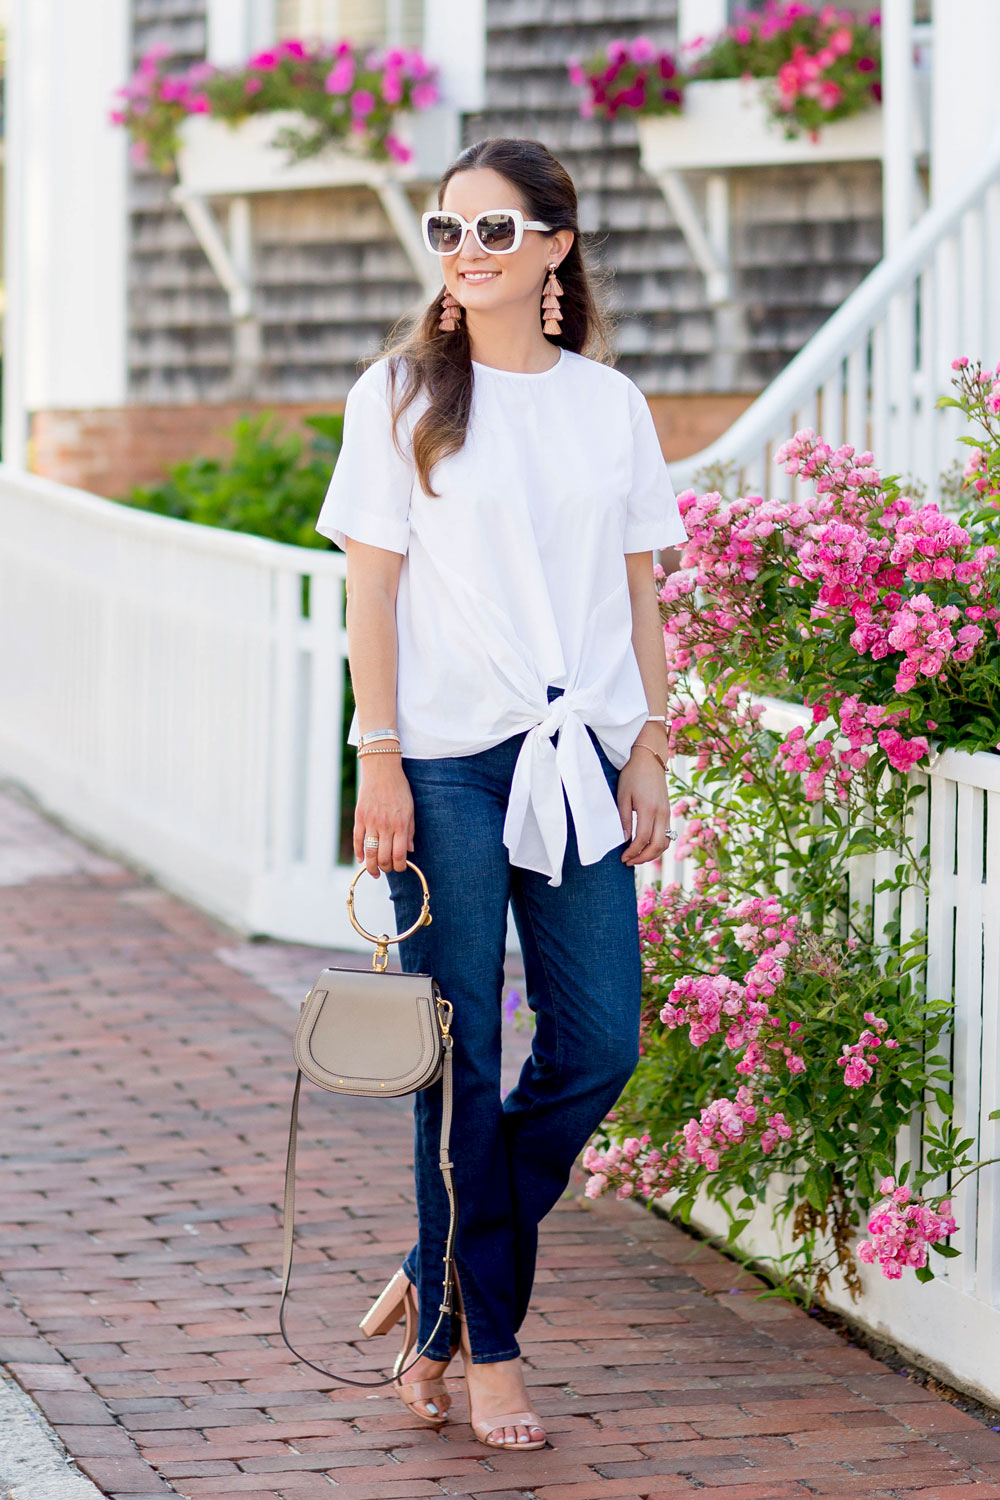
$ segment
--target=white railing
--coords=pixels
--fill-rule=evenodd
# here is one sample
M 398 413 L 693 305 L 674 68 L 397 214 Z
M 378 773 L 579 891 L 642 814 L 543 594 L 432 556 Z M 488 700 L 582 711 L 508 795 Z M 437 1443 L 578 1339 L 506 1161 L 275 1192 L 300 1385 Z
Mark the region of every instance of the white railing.
M 933 757 L 928 771 L 914 777 L 925 793 L 915 803 L 910 834 L 913 849 L 929 849 L 928 896 L 916 889 L 876 892 L 876 886 L 892 876 L 899 859 L 890 850 L 851 859 L 851 899 L 874 905 L 874 931 L 879 934 L 898 911 L 904 940 L 917 929 L 927 933 L 927 989 L 929 997 L 954 999 L 953 1027 L 940 1046 L 954 1072 L 954 1120 L 963 1137 L 972 1137 L 978 1160 L 1000 1157 L 1000 1121 L 988 1118 L 1000 1105 L 1000 817 L 1000 756 L 946 750 Z M 1000 1165 L 965 1180 L 953 1195 L 958 1231 L 951 1242 L 962 1254 L 952 1261 L 930 1253 L 936 1280 L 923 1286 L 907 1271 L 900 1282 L 886 1282 L 877 1267 L 859 1266 L 865 1295 L 855 1304 L 838 1277 L 827 1296 L 828 1303 L 905 1351 L 919 1363 L 995 1405 L 1000 1396 Z M 765 1262 L 793 1250 L 786 1227 L 777 1233 L 770 1223 L 774 1192 L 740 1238 L 741 1247 Z M 802 708 L 770 699 L 763 723 L 780 733 L 812 721 Z M 725 1212 L 701 1196 L 692 1219 L 711 1235 L 727 1233 Z M 919 1120 L 901 1132 L 897 1162 L 919 1157 Z M 664 879 L 686 879 L 686 862 L 666 861 Z
M 950 392 L 951 360 L 961 354 L 995 363 L 1000 351 L 1000 136 L 992 142 L 968 178 L 919 221 L 889 258 L 881 262 L 761 395 L 719 439 L 698 454 L 670 465 L 676 490 L 689 488 L 699 470 L 715 464 L 736 465 L 738 493 L 791 494 L 794 481 L 774 468 L 774 452 L 798 429 L 812 427 L 834 446 L 849 442 L 858 450 L 871 449 L 882 472 L 915 477 L 932 486 L 959 453 L 954 441 L 961 430 L 960 413 L 936 409 L 937 397 Z
M 170 887 L 244 931 L 329 946 L 364 947 L 348 923 L 344 900 L 354 864 L 340 864 L 346 634 L 344 556 L 159 517 L 11 470 L 0 469 L 0 774 L 17 779 L 72 828 L 147 869 Z M 385 879 L 359 893 L 359 913 L 370 929 L 393 930 Z

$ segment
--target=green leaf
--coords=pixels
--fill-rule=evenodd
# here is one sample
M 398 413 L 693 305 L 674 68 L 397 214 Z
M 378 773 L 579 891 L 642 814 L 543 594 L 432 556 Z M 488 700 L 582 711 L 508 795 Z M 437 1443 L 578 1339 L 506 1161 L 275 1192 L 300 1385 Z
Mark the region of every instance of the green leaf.
M 731 1243 L 735 1241 L 751 1222 L 749 1217 L 744 1219 L 734 1219 L 730 1225 L 727 1235 L 727 1242 Z
M 822 1182 L 820 1175 L 814 1168 L 810 1167 L 806 1172 L 803 1181 L 803 1191 L 806 1198 L 812 1207 L 821 1212 L 826 1208 L 828 1194 Z
M 934 1252 L 946 1258 L 954 1258 L 959 1256 L 961 1252 L 957 1249 L 951 1246 L 940 1243 L 936 1243 L 931 1247 Z
M 941 1089 L 934 1089 L 933 1094 L 938 1106 L 944 1115 L 951 1117 L 954 1110 L 954 1101 L 952 1095 Z
M 916 1267 L 915 1274 L 917 1280 L 923 1283 L 927 1283 L 935 1279 L 934 1274 L 930 1266 Z
M 816 1152 L 824 1162 L 836 1162 L 841 1154 L 841 1149 L 830 1136 L 826 1135 L 822 1132 L 814 1129 L 813 1138 Z

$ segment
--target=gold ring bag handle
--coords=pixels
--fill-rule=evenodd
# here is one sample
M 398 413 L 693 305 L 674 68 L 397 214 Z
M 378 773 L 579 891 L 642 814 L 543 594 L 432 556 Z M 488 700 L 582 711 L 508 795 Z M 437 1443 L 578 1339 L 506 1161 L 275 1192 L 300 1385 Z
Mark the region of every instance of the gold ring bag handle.
M 429 911 L 430 895 L 426 879 L 420 869 L 408 859 L 405 866 L 415 872 L 421 884 L 423 899 L 421 910 L 416 920 L 406 932 L 393 936 L 384 933 L 378 936 L 368 932 L 357 920 L 354 907 L 354 891 L 359 879 L 368 870 L 365 864 L 355 875 L 350 885 L 347 897 L 348 916 L 355 930 L 363 937 L 376 945 L 371 967 L 378 972 L 385 972 L 388 960 L 388 945 L 409 938 L 423 925 L 429 925 L 432 919 Z
M 358 871 L 350 884 L 346 902 L 350 921 L 360 936 L 375 944 L 371 970 L 324 968 L 303 1002 L 295 1034 L 294 1055 L 298 1070 L 293 1095 L 285 1172 L 283 1215 L 283 1262 L 278 1324 L 285 1344 L 302 1363 L 329 1377 L 354 1386 L 384 1386 L 408 1371 L 430 1345 L 453 1308 L 455 1281 L 454 1251 L 457 1222 L 457 1204 L 450 1153 L 450 1130 L 453 1104 L 451 1010 L 432 975 L 388 971 L 388 945 L 408 938 L 431 921 L 429 888 L 421 869 L 406 860 L 420 881 L 423 899 L 419 916 L 405 933 L 372 935 L 358 922 L 354 909 L 354 889 L 367 866 Z M 299 1102 L 303 1075 L 327 1091 L 371 1097 L 399 1096 L 420 1091 L 441 1079 L 442 1097 L 439 1163 L 449 1208 L 441 1302 L 435 1327 L 411 1360 L 386 1380 L 355 1380 L 319 1366 L 296 1350 L 287 1336 L 284 1317 L 291 1273 L 294 1242 L 295 1166 Z

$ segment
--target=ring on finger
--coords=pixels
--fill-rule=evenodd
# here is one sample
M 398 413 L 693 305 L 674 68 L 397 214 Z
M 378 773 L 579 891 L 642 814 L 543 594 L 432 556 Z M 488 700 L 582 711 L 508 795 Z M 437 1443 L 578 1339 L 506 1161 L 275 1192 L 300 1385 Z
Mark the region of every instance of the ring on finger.
M 363 843 L 363 847 L 366 849 L 377 849 L 379 845 L 379 838 L 376 836 L 365 836 Z

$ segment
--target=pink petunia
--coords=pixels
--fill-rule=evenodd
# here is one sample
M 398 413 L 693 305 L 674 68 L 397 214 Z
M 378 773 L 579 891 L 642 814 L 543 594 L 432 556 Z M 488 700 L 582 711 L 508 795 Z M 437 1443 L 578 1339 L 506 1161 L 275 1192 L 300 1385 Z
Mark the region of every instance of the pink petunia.
M 348 53 L 339 58 L 327 76 L 324 85 L 325 91 L 329 94 L 344 94 L 349 91 L 353 83 L 355 71 L 354 59 Z
M 411 148 L 391 132 L 385 136 L 385 146 L 391 158 L 398 163 L 404 164 L 410 161 L 413 155 Z

